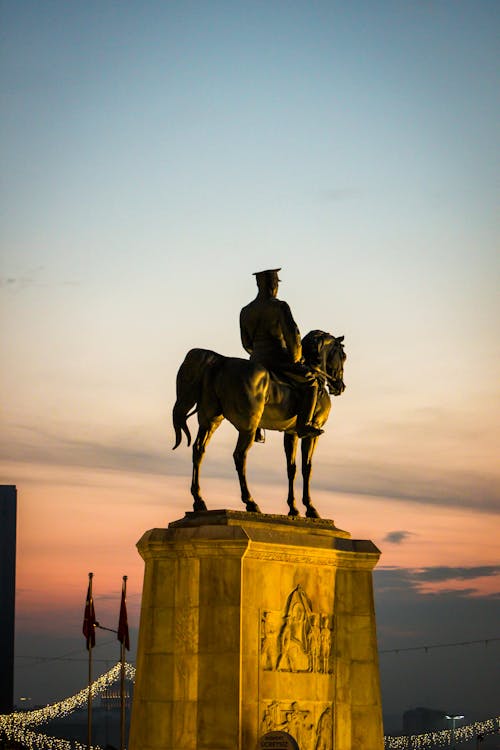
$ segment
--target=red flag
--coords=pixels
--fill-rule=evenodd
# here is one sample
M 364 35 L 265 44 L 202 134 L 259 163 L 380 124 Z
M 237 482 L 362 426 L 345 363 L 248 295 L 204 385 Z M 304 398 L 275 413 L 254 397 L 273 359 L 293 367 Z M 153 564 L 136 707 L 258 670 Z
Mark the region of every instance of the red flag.
M 92 592 L 91 578 L 89 582 L 86 600 L 82 632 L 86 639 L 86 646 L 87 650 L 95 646 L 95 632 L 96 622 Z
M 125 646 L 125 649 L 130 650 L 129 634 L 127 613 L 126 604 L 126 577 L 124 577 L 122 587 L 119 621 L 117 635 L 118 640 Z

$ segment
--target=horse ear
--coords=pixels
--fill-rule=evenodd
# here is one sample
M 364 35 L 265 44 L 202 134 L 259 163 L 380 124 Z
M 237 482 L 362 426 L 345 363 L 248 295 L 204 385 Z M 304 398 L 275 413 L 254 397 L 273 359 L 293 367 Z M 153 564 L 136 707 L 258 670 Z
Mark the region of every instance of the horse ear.
M 344 335 L 341 336 L 336 338 L 336 341 L 340 343 L 342 343 L 344 339 Z

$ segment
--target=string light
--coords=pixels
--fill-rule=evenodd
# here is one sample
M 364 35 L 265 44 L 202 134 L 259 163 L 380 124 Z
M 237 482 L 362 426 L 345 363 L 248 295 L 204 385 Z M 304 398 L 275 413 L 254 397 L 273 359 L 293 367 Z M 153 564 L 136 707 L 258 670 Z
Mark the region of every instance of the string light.
M 451 729 L 448 729 L 439 731 L 416 735 L 404 736 L 385 736 L 384 743 L 385 750 L 421 750 L 435 746 L 450 746 L 452 741 L 452 733 Z M 468 741 L 481 734 L 490 734 L 500 730 L 500 715 L 498 717 L 479 722 L 475 722 L 455 729 L 453 737 L 455 743 L 459 743 Z
M 30 728 L 40 726 L 52 720 L 64 717 L 87 704 L 88 696 L 88 686 L 76 694 L 61 701 L 48 705 L 43 708 L 25 712 L 19 711 L 5 715 L 0 715 L 0 729 L 8 740 L 22 743 L 31 750 L 86 750 L 87 745 L 59 738 L 50 737 L 42 733 L 33 732 Z M 94 681 L 91 686 L 91 694 L 94 698 L 120 679 L 121 665 L 119 661 L 117 664 Z M 135 678 L 135 668 L 126 662 L 125 667 L 125 678 L 133 682 Z M 94 746 L 94 750 L 100 750 L 99 746 Z
M 397 654 L 412 651 L 425 651 L 427 654 L 428 650 L 455 647 L 463 647 L 471 645 L 482 644 L 486 647 L 491 643 L 500 641 L 500 638 L 485 638 L 487 639 L 474 640 L 458 642 L 424 645 L 409 647 L 386 649 L 379 650 L 379 654 Z
M 49 736 L 43 733 L 33 731 L 33 728 L 41 726 L 52 720 L 66 716 L 87 704 L 88 687 L 70 697 L 42 708 L 29 711 L 20 711 L 0 716 L 0 731 L 7 740 L 21 743 L 31 750 L 87 750 L 87 745 L 79 742 Z M 449 747 L 453 738 L 451 728 L 440 731 L 408 736 L 384 736 L 384 750 L 422 750 L 434 746 Z M 460 727 L 454 729 L 454 742 L 459 743 L 468 741 L 479 735 L 500 732 L 500 716 Z M 96 697 L 120 679 L 121 665 L 119 661 L 108 671 L 95 680 L 91 686 L 91 697 Z M 136 671 L 133 665 L 125 663 L 125 675 L 127 680 L 134 682 Z M 94 745 L 92 750 L 102 750 L 99 746 Z

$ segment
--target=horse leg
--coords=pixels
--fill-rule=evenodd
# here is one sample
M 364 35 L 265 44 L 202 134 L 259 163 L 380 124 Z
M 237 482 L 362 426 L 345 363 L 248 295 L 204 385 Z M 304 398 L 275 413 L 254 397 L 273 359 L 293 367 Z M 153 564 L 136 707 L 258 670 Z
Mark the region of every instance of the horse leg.
M 306 517 L 313 518 L 319 518 L 319 514 L 311 502 L 309 486 L 312 467 L 312 456 L 314 452 L 318 437 L 309 437 L 303 439 L 301 444 L 302 462 L 303 490 L 303 496 L 302 500 L 305 507 L 307 508 L 306 513 Z
M 207 445 L 213 433 L 222 421 L 222 417 L 214 420 L 207 425 L 200 424 L 197 436 L 193 446 L 192 462 L 193 464 L 192 474 L 191 493 L 194 499 L 193 507 L 194 511 L 206 511 L 207 507 L 200 493 L 200 487 L 199 480 L 200 468 Z
M 246 506 L 247 511 L 254 512 L 261 512 L 258 506 L 252 498 L 246 480 L 246 459 L 249 448 L 254 443 L 255 430 L 248 431 L 240 430 L 237 443 L 233 455 L 235 466 L 237 471 L 240 484 L 242 501 Z
M 287 462 L 288 490 L 288 494 L 287 503 L 289 507 L 288 516 L 296 516 L 300 514 L 295 504 L 294 489 L 294 481 L 296 473 L 296 452 L 298 443 L 298 439 L 296 433 L 284 433 L 284 448 Z

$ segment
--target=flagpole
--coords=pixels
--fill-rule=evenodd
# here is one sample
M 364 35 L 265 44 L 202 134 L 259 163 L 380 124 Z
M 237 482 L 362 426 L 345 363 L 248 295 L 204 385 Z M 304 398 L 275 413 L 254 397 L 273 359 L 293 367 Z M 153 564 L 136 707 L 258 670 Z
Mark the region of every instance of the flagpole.
M 125 637 L 121 643 L 121 669 L 120 692 L 120 708 L 121 712 L 120 717 L 120 750 L 125 750 Z M 122 596 L 125 601 L 126 598 L 126 592 L 127 576 L 123 576 Z
M 87 640 L 89 657 L 88 662 L 88 711 L 87 734 L 87 744 L 88 750 L 91 750 L 92 732 L 92 697 L 91 693 L 92 675 L 92 640 L 91 638 Z M 89 602 L 91 606 L 93 600 L 92 597 L 92 583 L 93 573 L 88 573 L 89 581 Z M 94 627 L 92 622 L 89 627 Z

